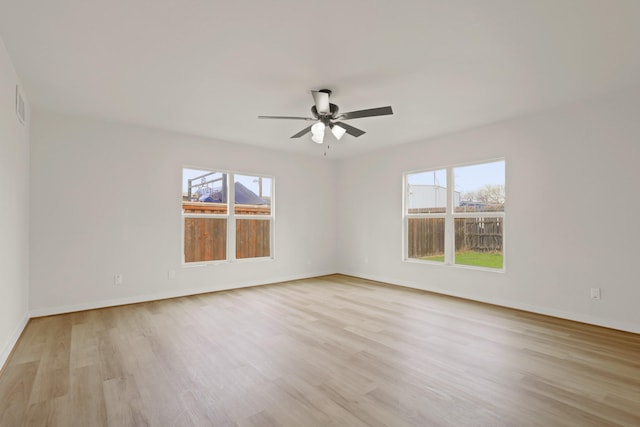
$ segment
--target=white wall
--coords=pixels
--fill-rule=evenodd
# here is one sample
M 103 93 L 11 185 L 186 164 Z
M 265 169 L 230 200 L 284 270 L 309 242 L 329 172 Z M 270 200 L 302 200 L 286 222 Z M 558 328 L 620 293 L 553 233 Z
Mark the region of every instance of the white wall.
M 29 141 L 28 128 L 20 123 L 15 114 L 15 92 L 18 79 L 2 40 L 0 39 L 0 220 L 0 298 L 0 368 L 3 365 L 25 324 L 27 319 L 28 279 L 28 246 L 29 232 L 28 228 L 29 208 Z
M 36 110 L 33 118 L 31 160 L 31 257 L 30 308 L 35 315 L 176 295 L 272 282 L 335 272 L 336 217 L 334 204 L 336 183 L 335 164 L 323 158 L 313 158 L 243 146 L 138 127 Z M 181 267 L 181 175 L 183 166 L 215 168 L 275 176 L 275 261 L 240 262 L 202 267 Z M 118 287 L 113 284 L 114 273 L 124 274 L 124 284 Z M 168 280 L 169 269 L 176 269 L 176 279 Z
M 418 143 L 401 146 L 342 161 L 339 166 L 339 272 L 504 305 L 636 332 L 640 332 L 640 283 L 638 265 L 638 243 L 640 239 L 640 95 L 614 96 Z M 432 168 L 496 158 L 506 157 L 507 183 L 505 273 L 402 262 L 402 172 L 424 168 Z M 602 300 L 594 301 L 589 298 L 590 287 L 602 287 Z

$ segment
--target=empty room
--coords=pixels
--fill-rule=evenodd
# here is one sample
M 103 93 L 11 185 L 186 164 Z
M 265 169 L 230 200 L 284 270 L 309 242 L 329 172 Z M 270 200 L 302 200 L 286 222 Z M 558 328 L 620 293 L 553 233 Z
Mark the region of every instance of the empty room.
M 0 5 L 0 411 L 0 426 L 640 426 L 640 281 L 635 266 L 640 237 L 640 5 L 637 0 L 459 0 L 222 2 L 218 1 L 47 1 L 1 0 Z

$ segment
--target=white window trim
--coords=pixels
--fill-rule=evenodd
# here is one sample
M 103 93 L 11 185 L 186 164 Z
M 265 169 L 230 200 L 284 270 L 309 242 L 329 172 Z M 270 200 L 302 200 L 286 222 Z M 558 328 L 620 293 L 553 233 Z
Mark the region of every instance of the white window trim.
M 506 207 L 504 212 L 463 212 L 455 213 L 454 208 L 455 180 L 453 171 L 457 168 L 501 161 L 505 161 L 505 157 L 461 164 L 408 171 L 403 173 L 402 180 L 402 192 L 403 196 L 402 211 L 403 226 L 402 235 L 402 262 L 439 266 L 447 268 L 451 267 L 500 273 L 506 273 L 506 234 L 503 230 L 502 243 L 502 251 L 503 261 L 502 268 L 481 267 L 455 263 L 455 218 L 501 218 L 504 230 Z M 407 214 L 407 208 L 408 189 L 407 180 L 408 176 L 416 173 L 436 171 L 446 169 L 447 206 L 444 213 L 431 213 Z M 409 258 L 408 249 L 408 220 L 412 219 L 429 218 L 444 218 L 445 222 L 444 261 L 442 262 Z M 506 191 L 506 178 L 505 180 L 505 193 Z

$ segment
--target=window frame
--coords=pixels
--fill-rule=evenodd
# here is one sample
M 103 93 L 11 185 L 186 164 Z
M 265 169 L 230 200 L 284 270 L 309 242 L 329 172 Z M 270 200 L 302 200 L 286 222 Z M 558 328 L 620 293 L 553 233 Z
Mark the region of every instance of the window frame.
M 261 173 L 233 171 L 225 169 L 188 165 L 183 165 L 181 169 L 181 182 L 184 176 L 184 169 L 200 170 L 227 174 L 227 210 L 226 214 L 185 213 L 182 206 L 183 198 L 182 183 L 180 193 L 181 229 L 181 267 L 190 267 L 207 266 L 224 264 L 267 261 L 275 259 L 275 176 Z M 226 219 L 226 259 L 205 261 L 185 262 L 185 218 L 213 218 Z M 241 214 L 235 214 L 235 175 L 260 177 L 270 179 L 270 214 L 253 215 Z M 237 219 L 246 219 L 270 221 L 269 232 L 269 256 L 241 258 L 236 258 L 236 223 Z
M 506 272 L 506 235 L 505 231 L 506 213 L 506 203 L 503 211 L 495 212 L 491 211 L 479 212 L 455 212 L 455 181 L 454 170 L 461 167 L 481 165 L 503 161 L 505 165 L 505 195 L 507 186 L 506 179 L 506 160 L 503 156 L 485 160 L 446 166 L 439 166 L 431 168 L 414 170 L 404 172 L 402 176 L 402 219 L 403 223 L 402 230 L 402 261 L 406 262 L 439 266 L 486 271 L 501 273 Z M 455 220 L 462 218 L 500 218 L 502 229 L 502 268 L 496 268 L 459 264 L 455 263 Z M 412 174 L 434 172 L 446 169 L 446 179 L 447 205 L 444 213 L 408 213 L 408 195 L 409 191 L 408 178 Z M 420 218 L 444 218 L 444 261 L 423 260 L 409 257 L 409 219 L 417 219 Z

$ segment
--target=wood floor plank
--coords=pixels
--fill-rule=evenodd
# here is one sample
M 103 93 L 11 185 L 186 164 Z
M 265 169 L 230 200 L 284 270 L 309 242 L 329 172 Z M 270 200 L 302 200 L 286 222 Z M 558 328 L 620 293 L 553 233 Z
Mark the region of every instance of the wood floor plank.
M 24 425 L 26 426 L 59 427 L 79 425 L 81 423 L 75 423 L 69 419 L 68 414 L 73 411 L 72 406 L 69 401 L 69 395 L 65 395 L 60 397 L 30 405 L 26 415 Z
M 73 369 L 70 374 L 70 387 L 69 398 L 70 410 L 67 414 L 66 425 L 83 426 L 107 426 L 106 405 L 103 386 L 103 376 L 99 365 L 96 364 Z
M 147 411 L 142 402 L 135 378 L 131 373 L 122 377 L 114 378 L 103 381 L 103 390 L 105 401 L 105 407 L 108 425 L 116 426 L 146 426 L 150 425 L 148 420 L 145 414 Z
M 0 426 L 89 426 L 354 426 L 640 426 L 640 335 L 632 334 L 340 275 L 335 275 L 284 283 L 31 319 L 0 376 Z
M 20 425 L 28 409 L 30 399 L 33 389 L 38 367 L 37 361 L 22 363 L 8 365 L 3 371 L 0 377 L 0 426 Z

